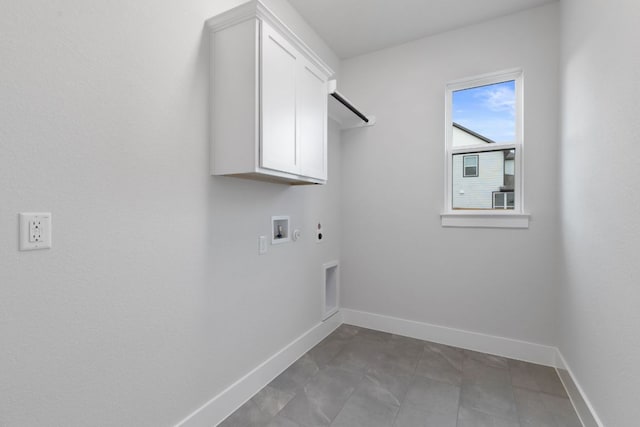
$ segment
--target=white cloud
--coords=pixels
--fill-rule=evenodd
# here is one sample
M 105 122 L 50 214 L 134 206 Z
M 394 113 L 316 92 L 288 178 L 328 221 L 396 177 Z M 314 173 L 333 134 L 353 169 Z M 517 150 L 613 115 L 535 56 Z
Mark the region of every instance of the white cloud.
M 513 89 L 502 86 L 495 88 L 489 88 L 479 93 L 478 96 L 482 98 L 484 105 L 490 110 L 496 112 L 507 112 L 513 116 L 515 116 L 515 93 Z

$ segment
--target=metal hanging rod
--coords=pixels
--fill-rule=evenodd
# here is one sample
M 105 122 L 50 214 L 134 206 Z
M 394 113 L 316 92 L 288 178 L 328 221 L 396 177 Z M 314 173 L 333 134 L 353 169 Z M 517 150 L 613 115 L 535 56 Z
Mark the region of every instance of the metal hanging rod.
M 369 123 L 369 119 L 354 106 L 345 98 L 335 91 L 334 91 L 330 93 L 332 97 L 333 97 L 361 119 L 366 123 Z

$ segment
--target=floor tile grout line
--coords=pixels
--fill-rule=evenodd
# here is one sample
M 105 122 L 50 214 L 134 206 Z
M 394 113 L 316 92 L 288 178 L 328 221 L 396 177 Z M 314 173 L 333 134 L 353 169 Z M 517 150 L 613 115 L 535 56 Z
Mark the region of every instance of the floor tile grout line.
M 317 367 L 319 369 L 312 376 L 308 378 L 306 382 L 300 386 L 296 392 L 294 392 L 293 398 L 277 412 L 273 417 L 273 418 L 282 412 L 287 405 L 294 399 L 299 392 L 304 392 L 305 388 L 313 379 L 319 375 L 322 370 L 328 367 L 330 362 L 337 357 L 337 356 L 343 349 L 342 347 L 331 359 L 321 366 L 314 360 L 309 353 L 312 349 L 307 352 L 300 357 L 301 358 L 308 355 Z M 287 416 L 281 416 L 289 420 L 290 420 Z M 332 418 L 329 425 L 333 423 L 333 419 Z M 358 331 L 353 336 L 357 335 Z M 298 425 L 300 424 L 294 421 Z M 352 395 L 350 393 L 349 397 Z
M 365 376 L 364 374 L 362 378 L 361 378 L 359 383 L 355 386 L 353 390 L 345 400 L 340 409 L 336 414 L 336 415 L 331 421 L 329 425 L 329 427 L 331 427 L 340 414 L 344 409 L 345 406 L 348 401 L 353 395 L 364 380 Z M 353 338 L 353 336 L 357 336 L 361 329 L 357 329 L 359 330 L 351 337 L 349 338 Z M 340 352 L 345 349 L 341 349 L 336 355 L 334 359 Z
M 515 387 L 513 383 L 513 378 L 511 370 L 513 364 L 509 362 L 510 358 L 507 358 L 507 371 L 509 379 L 508 383 L 512 394 L 516 412 L 516 416 L 518 420 L 519 425 L 521 426 L 523 425 L 523 421 L 515 393 Z
M 333 418 L 330 422 L 329 427 L 331 427 L 342 411 L 343 411 L 346 404 L 351 397 L 356 391 L 364 379 L 364 377 L 363 377 L 358 384 L 352 391 L 344 401 L 340 409 Z
M 462 398 L 462 379 L 459 387 L 458 404 L 458 410 L 456 414 L 456 427 L 459 427 L 460 414 Z
M 418 358 L 412 370 L 411 379 L 409 383 L 409 388 L 406 392 L 402 400 L 404 401 L 406 398 L 406 394 L 415 380 L 415 378 L 417 375 L 417 368 L 425 353 L 426 349 L 424 344 L 422 344 L 422 349 Z M 391 422 L 391 427 L 395 426 L 397 419 L 403 406 L 403 402 L 401 402 L 397 412 L 394 417 L 392 424 Z
M 523 418 L 520 410 L 519 407 L 518 401 L 515 395 L 515 390 L 516 388 L 513 383 L 513 379 L 511 369 L 512 371 L 512 365 L 513 364 L 508 361 L 507 360 L 507 364 L 509 375 L 509 383 L 511 387 L 513 396 L 514 396 L 514 401 L 516 408 L 516 413 L 518 420 L 518 422 L 522 427 L 523 423 Z

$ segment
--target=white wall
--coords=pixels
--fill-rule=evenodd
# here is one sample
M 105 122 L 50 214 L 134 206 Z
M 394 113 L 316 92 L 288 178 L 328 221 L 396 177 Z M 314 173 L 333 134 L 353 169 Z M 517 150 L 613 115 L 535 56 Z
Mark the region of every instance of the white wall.
M 0 221 L 0 426 L 65 425 L 161 426 L 174 424 L 320 320 L 321 263 L 339 257 L 339 135 L 335 129 L 330 133 L 329 185 L 298 188 L 208 175 L 208 53 L 203 21 L 241 1 L 36 1 L 2 2 L 0 18 Z M 47 251 L 17 252 L 17 213 L 23 211 L 50 211 L 53 215 L 53 248 Z M 257 256 L 257 235 L 270 233 L 270 215 L 287 214 L 304 233 L 301 241 L 271 248 L 265 256 Z M 268 1 L 336 69 L 339 62 L 283 0 Z M 327 241 L 319 245 L 312 240 L 315 220 L 322 220 Z
M 637 192 L 640 176 L 636 165 L 640 152 L 640 60 L 638 53 L 640 9 L 636 0 L 619 0 L 608 2 L 593 0 L 563 0 L 563 40 L 562 73 L 563 92 L 560 197 L 562 225 L 563 270 L 560 349 L 605 426 L 628 427 L 639 425 L 640 409 L 638 402 L 638 386 L 640 382 L 640 265 L 638 261 L 638 243 L 640 239 L 640 199 Z
M 375 126 L 342 133 L 342 218 L 343 222 L 342 259 L 343 306 L 355 309 L 545 344 L 555 343 L 556 315 L 556 260 L 557 210 L 555 204 L 557 188 L 558 74 L 559 47 L 558 4 L 552 4 L 481 24 L 434 36 L 344 61 L 341 68 L 340 89 L 378 119 Z M 444 206 L 444 104 L 445 86 L 449 81 L 516 67 L 524 68 L 525 154 L 524 170 L 526 207 L 533 217 L 528 230 L 442 228 L 439 216 Z

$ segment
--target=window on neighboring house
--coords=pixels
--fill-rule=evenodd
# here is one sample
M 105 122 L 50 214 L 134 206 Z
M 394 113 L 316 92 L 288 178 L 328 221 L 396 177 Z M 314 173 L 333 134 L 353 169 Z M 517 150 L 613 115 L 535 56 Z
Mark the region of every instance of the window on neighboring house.
M 478 177 L 478 156 L 476 155 L 463 156 L 463 177 Z
M 452 83 L 447 86 L 446 109 L 446 176 L 445 211 L 442 216 L 444 226 L 446 219 L 479 216 L 486 218 L 492 215 L 523 214 L 522 179 L 522 70 L 487 75 Z
M 515 201 L 514 192 L 493 192 L 493 209 L 514 209 Z

